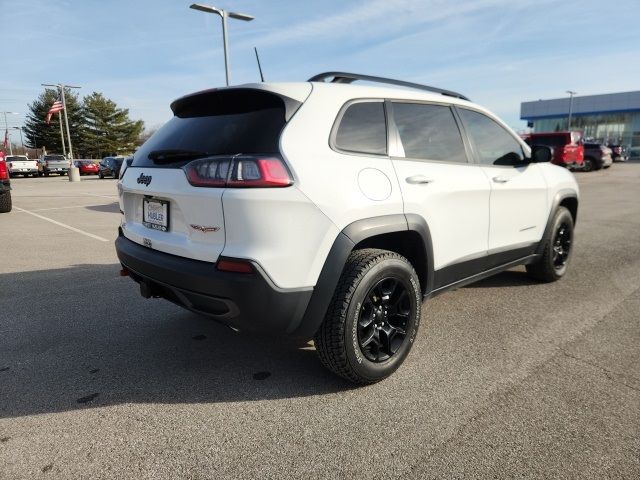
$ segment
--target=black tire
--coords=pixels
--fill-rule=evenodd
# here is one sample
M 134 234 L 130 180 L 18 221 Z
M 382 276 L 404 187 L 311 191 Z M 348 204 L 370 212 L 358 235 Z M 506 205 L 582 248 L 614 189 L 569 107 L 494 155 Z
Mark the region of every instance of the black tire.
M 44 172 L 44 176 L 47 177 L 49 177 L 49 172 Z
M 415 271 L 407 259 L 394 252 L 375 249 L 365 249 L 352 252 L 347 261 L 322 324 L 314 338 L 315 346 L 322 364 L 336 374 L 357 384 L 371 384 L 384 379 L 398 369 L 409 353 L 417 334 L 421 316 L 422 297 L 419 280 Z
M 104 176 L 102 172 L 100 171 L 98 174 L 99 179 L 104 179 Z
M 531 277 L 542 282 L 550 282 L 557 281 L 565 275 L 573 248 L 573 235 L 574 225 L 573 218 L 567 208 L 563 207 L 559 207 L 554 215 L 550 230 L 542 240 L 543 244 L 543 250 L 542 257 L 535 263 L 526 266 L 526 270 Z
M 10 192 L 6 192 L 2 194 L 0 194 L 0 213 L 7 213 L 11 211 L 12 209 L 12 200 Z
M 595 169 L 594 168 L 595 164 L 593 159 L 589 157 L 585 157 L 584 160 L 583 167 L 583 171 L 588 172 L 589 172 Z

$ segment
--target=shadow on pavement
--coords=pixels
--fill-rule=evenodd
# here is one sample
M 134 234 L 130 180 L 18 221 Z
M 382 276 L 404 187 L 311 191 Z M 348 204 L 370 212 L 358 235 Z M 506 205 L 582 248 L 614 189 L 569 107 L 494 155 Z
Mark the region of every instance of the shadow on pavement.
M 116 201 L 114 202 L 102 205 L 86 206 L 85 208 L 89 210 L 101 212 L 114 213 L 118 213 L 119 211 L 119 203 Z
M 319 395 L 350 389 L 351 385 L 327 372 L 320 364 L 311 343 L 275 338 L 258 337 L 239 334 L 208 319 L 198 316 L 160 299 L 146 300 L 141 297 L 133 281 L 118 276 L 119 264 L 90 264 L 68 268 L 6 274 L 0 274 L 0 417 L 5 418 L 135 402 L 148 403 L 184 403 L 237 402 Z

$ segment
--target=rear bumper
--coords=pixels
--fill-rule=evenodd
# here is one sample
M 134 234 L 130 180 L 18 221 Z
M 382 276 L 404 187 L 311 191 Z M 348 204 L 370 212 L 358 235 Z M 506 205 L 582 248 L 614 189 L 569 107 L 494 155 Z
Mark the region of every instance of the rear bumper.
M 245 274 L 218 271 L 214 263 L 199 261 L 168 254 L 144 247 L 128 239 L 121 234 L 115 241 L 117 254 L 121 263 L 129 272 L 130 277 L 139 284 L 143 296 L 166 299 L 196 313 L 203 314 L 236 329 L 261 333 L 290 334 L 299 328 L 314 289 L 282 290 L 275 286 L 258 265 L 254 263 L 255 273 Z
M 37 173 L 38 171 L 37 167 L 33 168 L 24 168 L 16 167 L 18 168 L 13 168 L 9 169 L 9 173 L 13 174 L 32 173 Z

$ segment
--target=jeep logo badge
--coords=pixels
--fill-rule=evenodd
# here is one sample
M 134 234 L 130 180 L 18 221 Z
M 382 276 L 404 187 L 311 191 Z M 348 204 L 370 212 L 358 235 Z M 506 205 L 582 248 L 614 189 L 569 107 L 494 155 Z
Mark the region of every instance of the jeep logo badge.
M 139 184 L 143 184 L 148 187 L 152 180 L 152 176 L 151 175 L 147 176 L 145 176 L 142 172 L 139 177 L 137 179 L 137 183 Z

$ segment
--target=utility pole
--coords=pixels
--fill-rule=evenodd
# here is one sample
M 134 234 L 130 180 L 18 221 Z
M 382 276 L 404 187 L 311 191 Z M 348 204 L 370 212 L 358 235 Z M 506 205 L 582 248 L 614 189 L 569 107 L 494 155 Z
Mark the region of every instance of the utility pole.
M 11 155 L 13 155 L 12 151 L 12 147 L 10 137 L 9 139 L 8 129 L 7 114 L 18 115 L 18 113 L 17 112 L 13 112 L 3 111 L 5 112 L 0 112 L 1 113 L 3 113 L 4 117 L 5 129 L 5 133 L 7 137 L 9 146 L 10 154 Z
M 569 90 L 565 91 L 570 95 L 569 109 L 568 118 L 568 126 L 567 130 L 571 132 L 571 125 L 573 109 L 573 98 L 576 93 L 577 95 L 577 92 Z
M 73 88 L 78 89 L 82 87 L 62 84 L 41 84 L 44 86 L 51 86 L 56 87 L 60 89 L 63 106 L 65 122 L 67 133 L 68 144 L 69 150 L 69 156 L 70 166 L 68 172 L 69 181 L 75 182 L 76 181 L 80 181 L 80 177 L 78 168 L 74 166 L 73 159 L 73 153 L 68 118 L 65 94 L 65 88 Z M 64 140 L 63 143 L 64 146 Z
M 250 21 L 254 19 L 252 16 L 235 12 L 231 12 L 211 6 L 193 3 L 189 8 L 196 10 L 203 11 L 203 12 L 216 14 L 220 16 L 222 21 L 223 39 L 224 57 L 225 65 L 226 85 L 229 86 L 230 82 L 229 56 L 228 49 L 227 20 L 228 17 L 245 21 Z
M 11 127 L 14 129 L 19 130 L 20 134 L 21 146 L 24 152 L 25 151 L 26 151 L 24 146 L 22 130 L 22 127 Z

